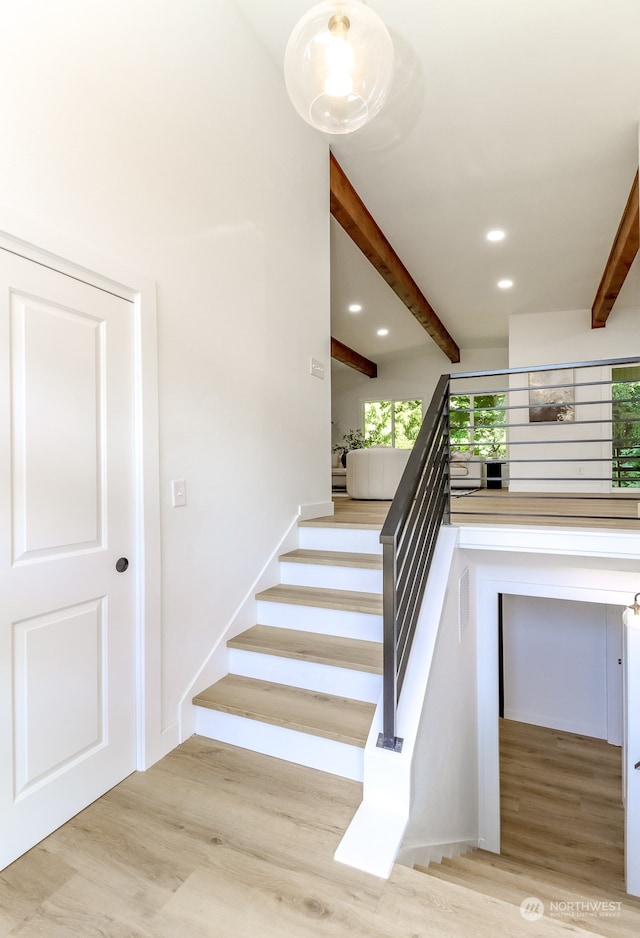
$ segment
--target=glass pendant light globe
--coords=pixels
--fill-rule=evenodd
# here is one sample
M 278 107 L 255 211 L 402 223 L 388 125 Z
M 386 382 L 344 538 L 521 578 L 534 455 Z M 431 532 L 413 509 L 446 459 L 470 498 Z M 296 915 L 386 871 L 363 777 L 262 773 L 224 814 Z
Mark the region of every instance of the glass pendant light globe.
M 380 18 L 359 0 L 324 0 L 306 13 L 293 30 L 286 48 L 284 63 L 285 82 L 291 101 L 302 118 L 318 130 L 334 134 L 345 134 L 358 129 L 377 114 L 386 99 L 393 77 L 394 52 L 389 32 Z

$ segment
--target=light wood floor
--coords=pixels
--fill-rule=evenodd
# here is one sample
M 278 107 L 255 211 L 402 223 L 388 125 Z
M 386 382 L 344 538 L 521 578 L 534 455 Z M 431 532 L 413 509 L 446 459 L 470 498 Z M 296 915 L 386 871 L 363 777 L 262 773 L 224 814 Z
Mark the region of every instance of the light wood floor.
M 455 489 L 451 501 L 451 522 L 455 524 L 500 524 L 537 525 L 625 529 L 640 529 L 639 505 L 640 494 L 615 493 L 605 496 L 587 494 L 578 496 L 511 493 L 507 490 L 493 490 L 481 489 L 468 495 L 456 496 Z M 391 501 L 367 501 L 338 496 L 333 498 L 335 515 L 312 522 L 342 525 L 356 524 L 371 527 L 382 527 L 390 507 Z
M 501 759 L 501 802 L 502 852 L 500 856 L 480 850 L 417 869 L 434 878 L 512 903 L 517 909 L 535 907 L 546 919 L 536 925 L 546 934 L 547 921 L 561 918 L 564 922 L 609 938 L 636 938 L 640 933 L 640 900 L 624 893 L 624 819 L 621 798 L 621 750 L 596 739 L 505 720 L 500 725 Z
M 0 934 L 5 938 L 60 938 L 96 936 L 111 938 L 317 938 L 334 936 L 364 938 L 508 938 L 563 935 L 584 936 L 588 933 L 559 921 L 545 923 L 542 931 L 523 920 L 517 907 L 399 866 L 385 882 L 336 863 L 331 857 L 360 800 L 360 784 L 196 737 L 192 738 L 145 773 L 134 774 L 0 874 Z
M 527 525 L 536 525 L 624 529 L 640 529 L 638 510 L 640 503 L 640 493 L 632 495 L 621 492 L 604 496 L 589 494 L 570 496 L 563 494 L 552 495 L 513 493 L 506 490 L 493 490 L 481 489 L 473 494 L 451 498 L 451 522 L 459 524 L 488 523 Z
M 501 851 L 504 856 L 526 861 L 546 869 L 574 876 L 609 896 L 624 894 L 624 812 L 622 802 L 622 753 L 620 748 L 609 745 L 606 741 L 502 719 L 500 728 L 501 748 Z

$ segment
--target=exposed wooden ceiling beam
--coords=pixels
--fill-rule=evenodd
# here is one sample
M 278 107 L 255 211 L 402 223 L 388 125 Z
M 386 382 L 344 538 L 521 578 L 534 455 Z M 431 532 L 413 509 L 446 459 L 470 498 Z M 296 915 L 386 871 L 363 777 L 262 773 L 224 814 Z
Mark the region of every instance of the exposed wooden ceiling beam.
M 333 155 L 330 153 L 330 205 L 331 213 L 413 315 L 453 363 L 460 362 L 460 349 L 451 336 L 409 273 L 360 198 Z
M 605 326 L 610 313 L 638 251 L 640 242 L 639 197 L 639 175 L 637 170 L 631 189 L 605 268 L 592 308 L 592 328 L 601 328 Z
M 332 337 L 331 340 L 331 357 L 336 360 L 345 364 L 370 378 L 377 378 L 377 365 L 360 354 Z

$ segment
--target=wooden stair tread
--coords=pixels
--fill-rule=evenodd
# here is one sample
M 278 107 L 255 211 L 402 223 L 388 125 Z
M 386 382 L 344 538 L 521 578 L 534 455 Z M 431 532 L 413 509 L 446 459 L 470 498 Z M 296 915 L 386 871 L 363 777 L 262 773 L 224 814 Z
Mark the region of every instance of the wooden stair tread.
M 303 586 L 296 586 L 280 584 L 256 594 L 257 600 L 335 609 L 377 615 L 382 615 L 382 595 L 378 593 L 373 593 Z
M 285 685 L 229 674 L 193 698 L 194 705 L 253 719 L 364 748 L 374 715 L 375 705 L 356 700 L 303 690 Z
M 306 520 L 297 522 L 299 527 L 307 527 L 311 528 L 315 527 L 322 528 L 329 527 L 334 528 L 353 529 L 376 530 L 381 531 L 382 527 L 382 523 L 360 522 L 356 513 L 352 516 L 345 516 L 343 520 L 339 521 L 334 521 L 332 516 L 325 516 L 315 519 Z
M 340 667 L 376 674 L 382 674 L 382 643 L 270 626 L 256 625 L 228 641 L 228 647 L 241 650 Z
M 323 565 L 362 568 L 382 570 L 382 554 L 350 552 L 346 551 L 316 550 L 308 549 L 295 549 L 279 557 L 280 561 Z

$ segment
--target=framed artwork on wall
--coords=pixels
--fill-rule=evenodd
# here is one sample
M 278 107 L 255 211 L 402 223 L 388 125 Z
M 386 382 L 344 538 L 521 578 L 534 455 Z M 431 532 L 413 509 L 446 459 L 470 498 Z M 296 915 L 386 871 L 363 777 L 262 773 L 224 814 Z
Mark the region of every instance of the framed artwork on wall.
M 575 418 L 574 377 L 573 369 L 558 369 L 554 370 L 529 373 L 529 423 L 573 422 Z

